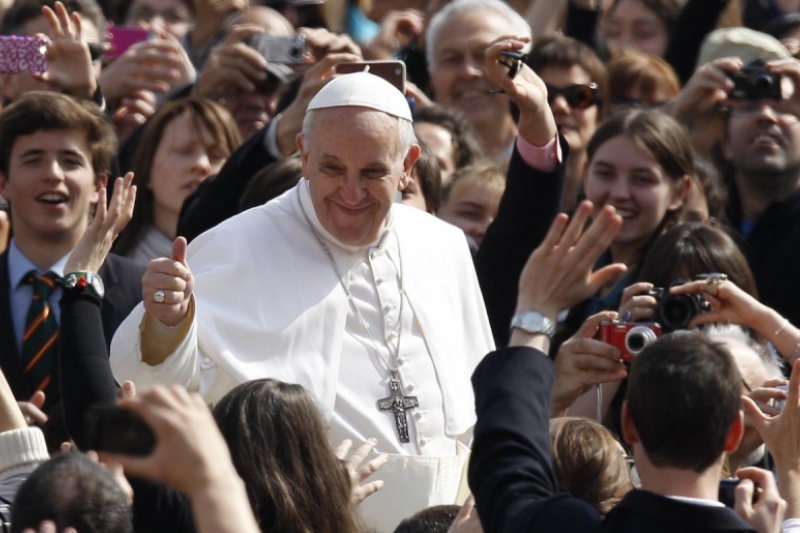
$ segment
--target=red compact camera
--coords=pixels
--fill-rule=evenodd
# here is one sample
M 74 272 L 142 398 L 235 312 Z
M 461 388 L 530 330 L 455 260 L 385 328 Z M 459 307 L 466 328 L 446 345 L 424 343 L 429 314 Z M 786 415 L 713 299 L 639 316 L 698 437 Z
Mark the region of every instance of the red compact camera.
M 599 340 L 616 347 L 620 350 L 623 360 L 631 361 L 649 344 L 654 341 L 662 335 L 662 329 L 660 325 L 656 323 L 646 322 L 630 322 L 604 321 L 600 323 L 599 332 Z

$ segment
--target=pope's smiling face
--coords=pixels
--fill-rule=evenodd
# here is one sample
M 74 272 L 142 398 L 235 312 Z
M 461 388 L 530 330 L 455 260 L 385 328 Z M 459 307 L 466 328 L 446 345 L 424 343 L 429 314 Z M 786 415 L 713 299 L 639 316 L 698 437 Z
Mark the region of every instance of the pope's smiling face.
M 398 132 L 398 119 L 381 112 L 359 107 L 340 107 L 315 110 L 307 136 L 298 136 L 298 143 L 302 157 L 304 177 L 309 180 L 310 195 L 317 217 L 324 228 L 344 245 L 361 246 L 369 244 L 376 239 L 400 190 L 407 186 L 411 169 L 419 153 L 419 146 L 413 146 L 407 154 L 402 153 Z

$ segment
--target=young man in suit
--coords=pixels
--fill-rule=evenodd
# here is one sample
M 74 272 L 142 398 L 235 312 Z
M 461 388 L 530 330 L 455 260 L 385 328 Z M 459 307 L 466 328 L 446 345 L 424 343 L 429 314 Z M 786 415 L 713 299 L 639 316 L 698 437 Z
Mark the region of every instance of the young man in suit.
M 35 395 L 37 405 L 45 400 L 45 414 L 51 414 L 58 400 L 57 363 L 59 302 L 62 283 L 87 283 L 104 297 L 103 314 L 104 332 L 109 343 L 116 328 L 141 298 L 141 280 L 143 269 L 126 259 L 110 255 L 98 276 L 63 272 L 67 258 L 86 229 L 98 200 L 98 190 L 106 184 L 117 143 L 112 127 L 95 104 L 52 92 L 34 92 L 25 95 L 3 111 L 0 117 L 0 194 L 10 203 L 13 235 L 8 248 L 0 257 L 0 365 L 18 401 L 27 401 Z
M 697 332 L 679 332 L 664 337 L 651 344 L 636 357 L 629 376 L 627 397 L 622 414 L 622 435 L 632 447 L 642 489 L 631 491 L 603 521 L 592 505 L 559 491 L 552 468 L 549 428 L 555 369 L 547 354 L 553 329 L 526 324 L 513 329 L 509 348 L 489 354 L 473 374 L 478 419 L 469 472 L 470 483 L 485 532 L 631 532 L 780 531 L 785 508 L 771 473 L 753 468 L 739 470 L 736 475 L 743 480 L 736 493 L 736 513 L 717 502 L 724 455 L 738 448 L 743 432 L 743 415 L 741 409 L 742 378 L 732 357 L 725 348 Z M 592 273 L 596 261 L 623 222 L 610 206 L 598 211 L 590 228 L 580 233 L 594 207 L 587 201 L 579 206 L 569 226 L 565 215 L 559 215 L 541 246 L 532 255 L 520 279 L 518 311 L 535 311 L 554 323 L 558 312 L 592 293 L 626 268 L 616 263 Z M 611 356 L 593 369 L 618 379 L 624 369 L 619 359 Z M 780 487 L 790 500 L 797 491 L 796 482 Z M 751 504 L 755 484 L 761 489 L 756 504 Z M 797 506 L 790 502 L 787 518 L 794 518 Z

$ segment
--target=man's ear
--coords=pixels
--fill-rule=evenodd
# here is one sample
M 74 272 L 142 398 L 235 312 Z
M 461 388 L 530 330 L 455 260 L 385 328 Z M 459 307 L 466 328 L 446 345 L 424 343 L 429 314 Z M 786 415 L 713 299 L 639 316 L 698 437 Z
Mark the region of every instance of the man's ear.
M 631 446 L 640 442 L 639 440 L 638 433 L 633 422 L 627 401 L 625 401 L 622 406 L 621 419 L 621 427 L 623 439 Z
M 302 132 L 297 134 L 296 139 L 296 143 L 301 156 L 302 168 L 303 175 L 307 180 L 309 175 L 308 168 L 308 160 L 309 156 L 307 143 L 305 138 Z
M 408 185 L 411 178 L 411 173 L 413 166 L 419 158 L 421 153 L 421 149 L 419 145 L 415 144 L 410 147 L 410 148 L 403 162 L 403 174 L 400 180 L 398 187 L 399 190 L 404 190 Z
M 741 409 L 738 413 L 737 417 L 729 429 L 726 438 L 724 452 L 730 454 L 738 449 L 744 434 L 744 414 Z

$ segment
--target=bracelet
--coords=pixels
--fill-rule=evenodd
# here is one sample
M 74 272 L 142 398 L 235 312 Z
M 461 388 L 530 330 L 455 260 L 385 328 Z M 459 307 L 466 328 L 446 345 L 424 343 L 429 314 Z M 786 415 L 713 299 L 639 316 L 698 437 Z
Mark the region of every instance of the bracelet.
M 773 333 L 773 336 L 776 336 L 780 334 L 785 328 L 789 322 L 788 318 L 784 318 L 784 319 L 782 323 L 778 329 Z

